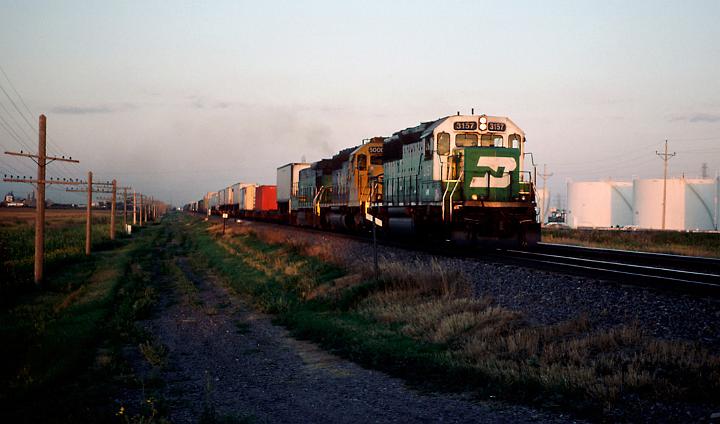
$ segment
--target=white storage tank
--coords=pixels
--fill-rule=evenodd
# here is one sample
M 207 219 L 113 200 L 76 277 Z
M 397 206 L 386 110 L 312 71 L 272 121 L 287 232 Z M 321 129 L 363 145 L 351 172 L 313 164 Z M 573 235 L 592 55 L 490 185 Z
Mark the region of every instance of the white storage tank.
M 547 222 L 549 211 L 549 204 L 550 202 L 548 194 L 549 190 L 546 188 L 541 188 L 537 187 L 535 193 L 537 219 L 542 223 Z
M 718 179 L 691 179 L 667 179 L 665 218 L 664 230 L 717 230 L 718 218 Z M 634 216 L 634 222 L 639 228 L 650 229 L 663 229 L 663 179 L 634 180 L 635 207 Z
M 596 228 L 625 227 L 633 224 L 633 184 L 629 182 L 611 181 L 600 181 L 598 182 L 569 182 L 567 191 L 568 199 L 568 209 L 566 219 L 567 224 L 573 228 L 583 227 Z
M 690 230 L 718 230 L 718 191 L 720 188 L 716 180 L 708 179 L 685 179 L 685 229 Z

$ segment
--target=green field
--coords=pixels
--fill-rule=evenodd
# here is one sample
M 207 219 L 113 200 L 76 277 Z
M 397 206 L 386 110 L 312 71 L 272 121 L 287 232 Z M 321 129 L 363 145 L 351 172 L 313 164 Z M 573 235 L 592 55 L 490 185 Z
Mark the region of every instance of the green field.
M 121 350 L 130 343 L 152 346 L 152 341 L 135 327 L 135 321 L 146 316 L 157 297 L 152 264 L 156 257 L 156 248 L 166 243 L 161 225 L 152 225 L 140 230 L 132 238 L 123 238 L 110 245 L 101 233 L 95 240 L 94 248 L 103 247 L 88 257 L 84 256 L 84 234 L 77 226 L 83 223 L 75 217 L 64 217 L 54 222 L 48 233 L 53 233 L 53 252 L 68 250 L 70 254 L 57 254 L 41 289 L 35 289 L 23 267 L 8 267 L 24 277 L 22 282 L 8 285 L 15 288 L 30 283 L 33 289 L 13 291 L 0 306 L 0 338 L 3 346 L 0 363 L 0 422 L 107 422 L 117 418 L 119 395 L 129 388 L 143 383 L 149 400 L 155 389 L 150 382 L 139 382 L 122 358 Z M 130 422 L 163 422 L 154 418 L 158 413 L 156 403 L 144 403 L 145 410 L 138 409 Z M 3 225 L 3 237 L 27 234 L 26 224 Z M 27 254 L 27 243 L 16 242 L 14 251 L 19 255 Z M 95 225 L 98 232 L 109 229 L 102 216 Z
M 616 249 L 632 250 L 695 256 L 720 257 L 720 233 L 713 233 L 643 230 L 608 230 L 586 229 L 542 228 L 542 242 L 578 245 L 583 246 Z
M 34 263 L 34 240 L 35 228 L 34 219 L 35 213 L 34 209 L 18 209 L 2 208 L 0 212 L 0 272 L 3 277 L 0 286 L 0 291 L 5 299 L 14 292 L 23 291 L 32 288 Z M 85 251 L 85 210 L 46 210 L 45 251 L 45 261 L 46 271 L 50 272 L 69 263 L 83 260 Z M 109 233 L 110 225 L 109 211 L 93 211 L 92 250 L 101 250 L 112 246 Z M 116 220 L 116 240 L 122 237 L 120 230 L 123 217 L 119 216 Z

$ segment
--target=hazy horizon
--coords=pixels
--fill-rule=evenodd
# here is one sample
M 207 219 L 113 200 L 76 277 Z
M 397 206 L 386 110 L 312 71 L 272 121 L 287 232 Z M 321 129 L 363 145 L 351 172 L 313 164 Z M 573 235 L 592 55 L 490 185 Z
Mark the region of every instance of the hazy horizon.
M 158 1 L 129 3 L 5 1 L 0 16 L 0 65 L 10 80 L 0 73 L 0 85 L 17 104 L 0 91 L 0 145 L 3 150 L 37 149 L 37 137 L 23 120 L 36 124 L 39 113 L 48 115 L 49 154 L 69 155 L 82 161 L 79 165 L 50 164 L 48 176 L 83 178 L 90 169 L 98 180 L 112 179 L 178 205 L 197 199 L 204 193 L 240 181 L 273 184 L 277 166 L 302 159 L 315 161 L 374 136 L 389 136 L 392 132 L 458 112 L 508 116 L 527 132 L 527 146 L 540 166 L 547 163 L 551 193 L 564 193 L 565 181 L 662 177 L 662 162 L 655 154 L 666 138 L 677 155 L 670 161 L 670 176 L 698 177 L 705 162 L 711 177 L 720 170 L 720 29 L 715 21 L 720 14 L 720 2 L 700 1 L 685 5 L 674 2 L 447 2 L 409 2 L 342 4 L 330 1 L 257 3 L 221 1 L 203 5 L 183 4 L 170 7 Z M 0 174 L 36 175 L 31 160 L 1 155 Z M 54 188 L 48 191 L 49 199 L 82 202 L 85 197 Z M 13 191 L 23 196 L 32 189 L 27 185 L 0 183 L 1 192 Z M 17 89 L 32 114 L 28 113 L 13 91 Z

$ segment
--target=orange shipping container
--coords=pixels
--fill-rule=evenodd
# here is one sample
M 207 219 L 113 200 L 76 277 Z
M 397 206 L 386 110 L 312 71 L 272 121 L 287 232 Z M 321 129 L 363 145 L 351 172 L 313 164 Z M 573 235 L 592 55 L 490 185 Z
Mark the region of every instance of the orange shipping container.
M 277 201 L 276 197 L 277 193 L 277 187 L 274 185 L 261 185 L 256 187 L 255 200 L 255 205 L 254 209 L 258 211 L 264 211 L 277 210 Z

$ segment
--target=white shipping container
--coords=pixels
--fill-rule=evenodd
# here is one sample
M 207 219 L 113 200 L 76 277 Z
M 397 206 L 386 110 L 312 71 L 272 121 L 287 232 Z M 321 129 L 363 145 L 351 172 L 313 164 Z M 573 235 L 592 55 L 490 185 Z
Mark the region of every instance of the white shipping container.
M 239 203 L 239 196 L 240 188 L 242 187 L 243 183 L 236 183 L 231 186 L 231 191 L 233 196 L 233 200 L 232 204 L 234 205 L 238 205 Z
M 257 184 L 244 184 L 244 186 L 240 188 L 238 199 L 239 209 L 242 210 L 253 210 L 255 205 L 255 192 Z
M 283 202 L 288 202 L 293 194 L 293 188 L 297 189 L 297 184 L 299 180 L 299 174 L 301 170 L 311 167 L 310 163 L 291 163 L 278 168 L 277 169 L 277 199 L 278 203 Z
M 239 210 L 243 210 L 248 209 L 243 206 L 247 203 L 244 199 L 243 188 L 250 186 L 255 186 L 255 184 L 249 183 L 236 183 L 231 186 L 231 190 L 233 197 L 233 204 L 237 206 Z
M 233 203 L 232 198 L 233 200 L 232 187 L 230 186 L 223 189 L 223 205 L 229 205 Z
M 209 192 L 208 195 L 208 205 L 210 209 L 215 208 L 218 206 L 219 197 L 218 192 Z

